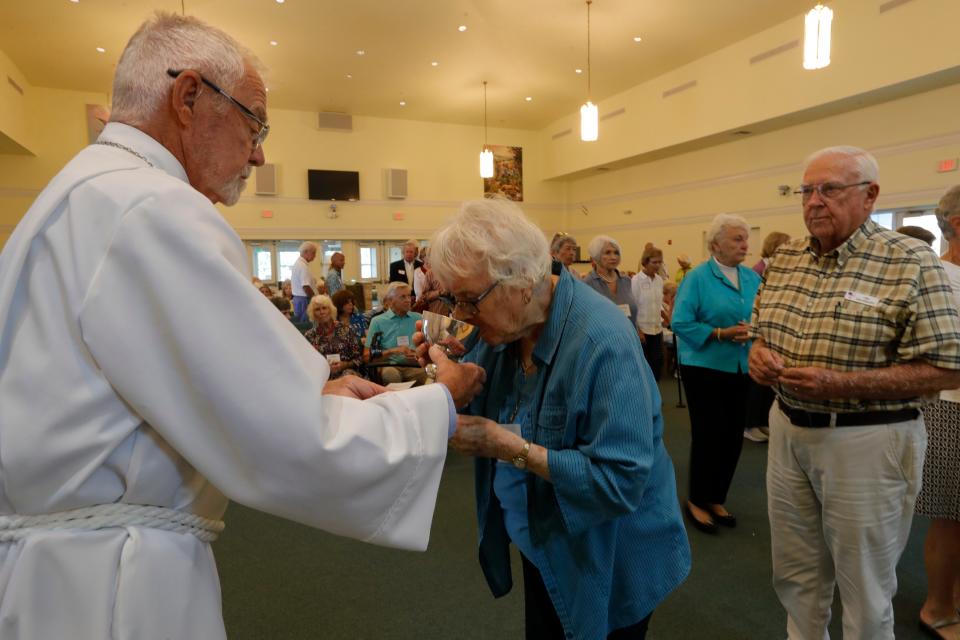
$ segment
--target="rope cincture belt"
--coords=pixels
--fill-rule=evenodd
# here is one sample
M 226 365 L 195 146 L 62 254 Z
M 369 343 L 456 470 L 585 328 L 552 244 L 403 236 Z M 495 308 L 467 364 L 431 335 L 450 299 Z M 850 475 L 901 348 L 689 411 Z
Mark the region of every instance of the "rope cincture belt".
M 0 515 L 0 542 L 8 542 L 22 539 L 35 532 L 57 530 L 95 531 L 100 529 L 133 526 L 147 527 L 172 532 L 190 534 L 205 542 L 214 542 L 225 526 L 223 521 L 210 519 L 194 514 L 162 507 L 120 503 L 86 507 L 49 514 L 31 515 Z

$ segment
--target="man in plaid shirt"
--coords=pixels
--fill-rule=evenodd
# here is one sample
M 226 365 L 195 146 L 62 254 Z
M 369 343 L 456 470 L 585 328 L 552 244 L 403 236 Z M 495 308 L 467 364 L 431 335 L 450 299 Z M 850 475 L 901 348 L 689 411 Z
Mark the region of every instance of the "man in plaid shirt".
M 771 410 L 767 481 L 775 590 L 787 613 L 790 639 L 819 640 L 826 637 L 835 583 L 840 589 L 845 640 L 894 638 L 892 598 L 896 591 L 896 565 L 907 541 L 922 471 L 927 438 L 919 408 L 939 390 L 960 386 L 960 322 L 948 280 L 936 255 L 925 243 L 884 229 L 869 219 L 879 192 L 877 162 L 868 152 L 854 147 L 832 147 L 817 152 L 808 159 L 801 188 L 804 221 L 811 236 L 783 244 L 767 269 L 754 306 L 749 371 L 755 382 L 774 387 L 778 399 Z

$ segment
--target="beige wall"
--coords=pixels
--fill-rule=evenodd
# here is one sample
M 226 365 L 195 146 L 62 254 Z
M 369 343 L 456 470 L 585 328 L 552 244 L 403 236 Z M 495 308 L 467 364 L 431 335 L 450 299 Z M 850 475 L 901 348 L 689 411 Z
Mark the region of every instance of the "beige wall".
M 607 232 L 622 244 L 625 269 L 635 270 L 645 242 L 651 241 L 664 249 L 667 266 L 673 270 L 677 253 L 686 253 L 696 260 L 703 256 L 702 235 L 715 215 L 722 212 L 743 215 L 757 230 L 751 239 L 752 260 L 757 261 L 763 236 L 776 229 L 795 235 L 803 232 L 798 195 L 779 196 L 777 185 L 789 185 L 794 190 L 801 181 L 803 158 L 819 148 L 839 144 L 857 145 L 873 151 L 879 160 L 881 192 L 878 209 L 935 204 L 944 190 L 960 181 L 960 172 L 936 173 L 937 160 L 960 157 L 960 123 L 956 116 L 956 105 L 960 104 L 960 84 L 768 133 L 624 169 L 572 180 L 569 186 L 570 210 L 569 229 L 585 247 L 593 235 Z M 580 203 L 589 209 L 589 216 L 579 215 Z

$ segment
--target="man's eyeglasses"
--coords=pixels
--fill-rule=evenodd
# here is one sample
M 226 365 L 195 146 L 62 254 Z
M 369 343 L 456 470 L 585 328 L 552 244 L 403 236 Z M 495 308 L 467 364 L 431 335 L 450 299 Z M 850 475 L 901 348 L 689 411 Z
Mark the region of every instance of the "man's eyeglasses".
M 871 184 L 873 181 L 862 181 L 857 183 L 843 184 L 830 182 L 813 185 L 801 185 L 799 189 L 795 190 L 794 193 L 802 195 L 803 202 L 808 200 L 815 191 L 823 198 L 828 199 L 836 199 L 846 189 L 852 187 L 857 187 Z
M 502 282 L 498 280 L 478 296 L 472 299 L 458 299 L 452 295 L 440 296 L 439 299 L 451 307 L 451 316 L 458 315 L 465 318 L 469 318 L 474 316 L 479 312 L 478 305 Z
M 198 72 L 203 83 L 231 102 L 244 115 L 252 120 L 259 125 L 259 129 L 253 139 L 254 149 L 262 145 L 270 131 L 270 126 L 262 120 L 250 109 L 241 103 L 228 93 Z M 166 74 L 175 79 L 185 70 L 178 70 L 168 69 Z

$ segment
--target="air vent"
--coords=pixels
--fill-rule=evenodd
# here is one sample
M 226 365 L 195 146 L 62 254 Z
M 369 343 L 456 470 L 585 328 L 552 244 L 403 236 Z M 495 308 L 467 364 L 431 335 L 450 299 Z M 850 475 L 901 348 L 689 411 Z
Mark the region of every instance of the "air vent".
M 23 89 L 9 76 L 7 76 L 8 83 L 21 95 L 25 94 L 24 93 Z
M 318 125 L 320 129 L 327 129 L 345 131 L 352 131 L 352 117 L 350 114 L 334 112 L 319 112 Z
M 662 97 L 666 98 L 676 94 L 693 88 L 697 86 L 697 80 L 693 80 L 686 83 L 677 86 L 673 88 L 663 92 Z
M 751 131 L 745 130 L 740 130 L 732 132 L 732 135 L 737 136 L 745 136 L 750 135 L 753 133 Z
M 791 50 L 799 46 L 799 40 L 794 40 L 758 54 L 749 59 L 749 63 L 752 65 L 768 59 Z
M 599 120 L 603 121 L 621 115 L 625 113 L 626 109 L 622 107 L 618 109 L 610 112 L 601 116 Z
M 908 3 L 913 0 L 889 0 L 879 5 L 879 12 L 880 14 Z
M 604 167 L 600 166 L 602 167 L 596 167 L 596 171 L 601 172 L 607 172 L 611 170 L 611 168 L 609 167 Z
M 569 135 L 572 133 L 572 129 L 567 129 L 565 130 L 552 135 L 552 139 L 556 140 L 567 135 Z

